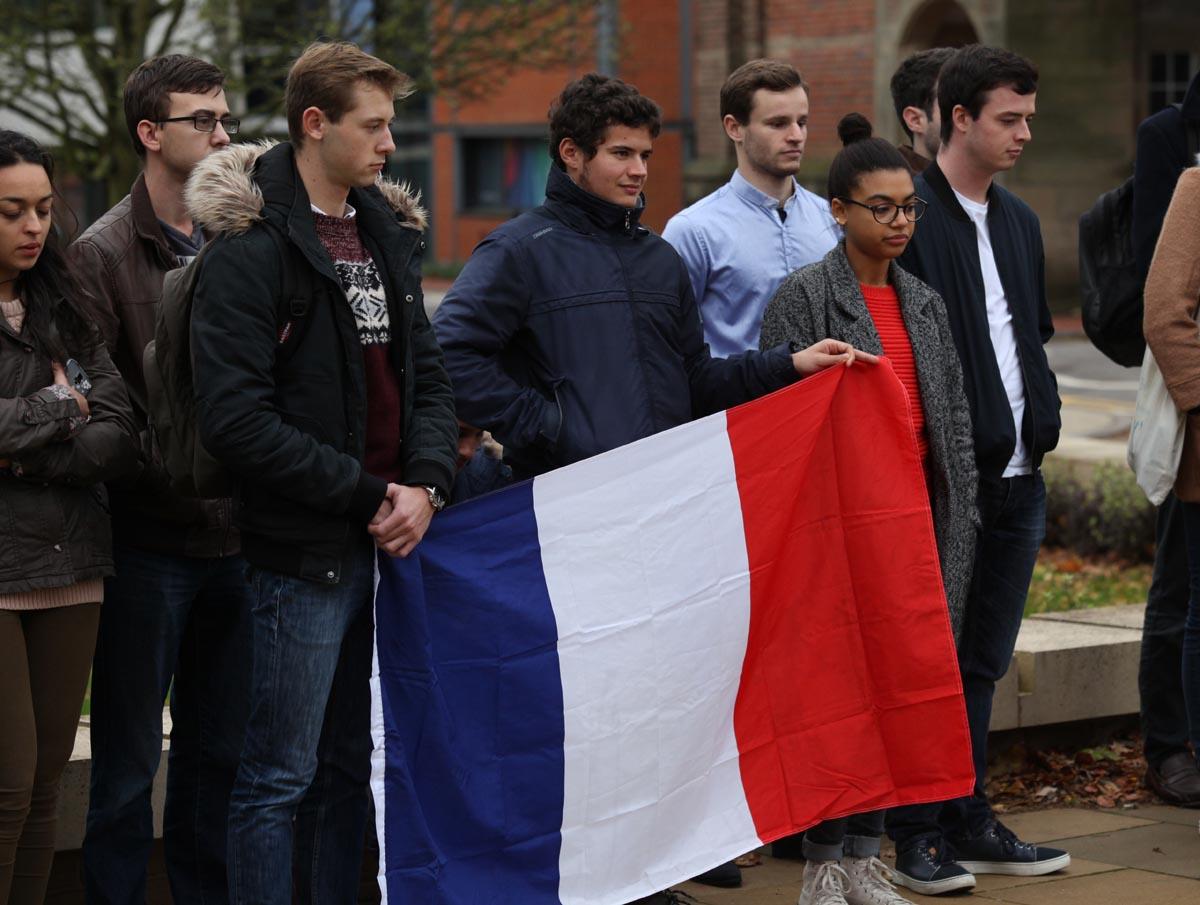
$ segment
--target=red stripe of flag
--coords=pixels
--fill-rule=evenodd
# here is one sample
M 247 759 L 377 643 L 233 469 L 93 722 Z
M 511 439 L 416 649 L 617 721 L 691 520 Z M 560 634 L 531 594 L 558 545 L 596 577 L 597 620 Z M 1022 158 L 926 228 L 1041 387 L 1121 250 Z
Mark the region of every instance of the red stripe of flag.
M 926 486 L 902 386 L 885 359 L 880 365 L 832 369 L 766 399 L 728 412 L 728 427 L 740 493 L 750 569 L 751 618 L 747 651 L 734 717 L 745 794 L 760 838 L 767 842 L 829 818 L 907 803 L 941 800 L 968 794 L 973 784 L 970 745 L 953 640 L 940 575 Z

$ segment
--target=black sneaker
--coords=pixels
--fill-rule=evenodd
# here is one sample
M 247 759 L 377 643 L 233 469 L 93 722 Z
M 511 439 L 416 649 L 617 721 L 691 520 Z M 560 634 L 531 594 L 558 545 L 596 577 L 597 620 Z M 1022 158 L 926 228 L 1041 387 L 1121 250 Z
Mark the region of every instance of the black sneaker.
M 655 893 L 650 896 L 637 900 L 629 905 L 699 905 L 699 901 L 687 893 L 681 890 L 669 889 L 661 892 Z
M 963 866 L 950 858 L 945 846 L 936 839 L 927 838 L 918 841 L 916 845 L 897 854 L 894 882 L 923 895 L 936 895 L 973 888 L 976 884 L 975 877 Z
M 729 861 L 692 878 L 691 881 L 702 884 L 722 888 L 739 888 L 742 883 L 742 872 L 735 862 Z
M 1021 841 L 999 821 L 995 821 L 982 835 L 968 839 L 956 839 L 952 841 L 953 856 L 962 867 L 974 873 L 1020 876 L 1038 876 L 1061 870 L 1069 866 L 1071 860 L 1069 854 L 1059 849 L 1039 846 Z

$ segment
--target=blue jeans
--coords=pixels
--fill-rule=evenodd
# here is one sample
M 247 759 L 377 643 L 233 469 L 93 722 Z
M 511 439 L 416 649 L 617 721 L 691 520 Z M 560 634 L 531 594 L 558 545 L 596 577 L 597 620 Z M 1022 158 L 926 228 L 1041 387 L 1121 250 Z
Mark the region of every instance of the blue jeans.
M 241 557 L 203 559 L 115 547 L 116 575 L 106 581 L 93 669 L 91 713 L 92 773 L 82 861 L 88 905 L 144 905 L 148 855 L 153 841 L 151 786 L 162 754 L 162 707 L 170 687 L 172 722 L 164 827 L 164 847 L 168 876 L 175 905 L 226 902 L 225 837 L 228 801 L 239 759 L 249 699 L 250 663 L 250 600 Z
M 1180 501 L 1185 529 L 1190 581 L 1190 592 L 1189 605 L 1184 630 L 1182 664 L 1182 681 L 1187 717 L 1188 735 L 1196 755 L 1200 756 L 1200 504 Z
M 374 548 L 364 532 L 360 549 L 347 557 L 340 584 L 323 584 L 256 568 L 248 570 L 255 602 L 253 612 L 254 660 L 251 715 L 230 806 L 228 839 L 230 899 L 238 905 L 292 905 L 293 865 L 297 899 L 307 905 L 342 905 L 356 901 L 366 824 L 371 751 L 369 682 L 372 664 Z
M 978 504 L 982 524 L 958 654 L 975 771 L 974 794 L 947 802 L 896 808 L 888 812 L 887 830 L 901 852 L 930 837 L 971 838 L 984 833 L 994 818 L 984 791 L 987 757 L 987 740 L 995 685 L 1010 665 L 1037 556 L 1045 531 L 1045 486 L 1040 472 L 1030 475 L 979 481 Z

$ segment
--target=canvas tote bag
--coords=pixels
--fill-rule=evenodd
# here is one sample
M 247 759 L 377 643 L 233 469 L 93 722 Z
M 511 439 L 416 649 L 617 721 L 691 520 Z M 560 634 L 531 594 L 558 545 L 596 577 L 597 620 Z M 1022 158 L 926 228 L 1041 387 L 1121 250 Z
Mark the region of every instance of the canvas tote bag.
M 1161 372 L 1149 347 L 1144 354 L 1128 446 L 1127 459 L 1139 485 L 1154 505 L 1160 505 L 1174 486 L 1180 463 L 1184 439 L 1186 415 L 1177 408 L 1167 388 Z

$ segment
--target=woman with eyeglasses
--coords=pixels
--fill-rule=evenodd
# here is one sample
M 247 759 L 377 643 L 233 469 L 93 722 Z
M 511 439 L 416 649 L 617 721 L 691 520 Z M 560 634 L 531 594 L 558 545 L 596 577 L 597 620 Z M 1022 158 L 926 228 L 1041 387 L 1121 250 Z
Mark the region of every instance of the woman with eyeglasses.
M 929 491 L 944 588 L 954 632 L 958 634 L 973 561 L 976 525 L 976 469 L 968 404 L 963 391 L 961 370 L 942 299 L 936 292 L 897 265 L 927 204 L 916 195 L 911 171 L 895 146 L 872 136 L 870 122 L 854 112 L 843 118 L 837 129 L 845 146 L 832 162 L 828 177 L 828 194 L 833 215 L 845 237 L 823 260 L 795 272 L 781 286 L 765 310 L 760 341 L 762 349 L 790 340 L 805 345 L 827 336 L 888 358 L 906 390 L 910 416 Z M 799 905 L 901 905 L 908 901 L 893 890 L 890 871 L 879 859 L 884 811 L 826 821 L 807 832 L 802 846 L 806 864 Z
M 54 192 L 51 156 L 26 135 L 0 130 L 0 905 L 34 905 L 43 901 L 55 846 L 56 808 L 59 780 L 71 753 L 95 645 L 104 576 L 112 574 L 111 537 L 103 482 L 137 467 L 131 407 L 123 383 L 104 350 L 97 331 L 76 308 L 77 291 L 53 223 Z

